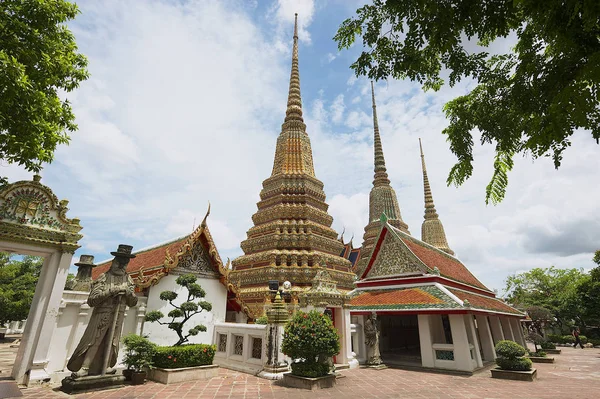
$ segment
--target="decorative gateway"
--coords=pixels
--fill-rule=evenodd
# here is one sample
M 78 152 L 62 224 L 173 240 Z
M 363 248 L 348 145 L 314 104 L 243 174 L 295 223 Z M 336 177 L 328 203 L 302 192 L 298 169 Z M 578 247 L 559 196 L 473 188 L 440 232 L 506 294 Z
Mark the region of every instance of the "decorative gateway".
M 4 240 L 39 245 L 44 247 L 59 248 L 65 252 L 72 253 L 79 247 L 77 241 L 83 237 L 78 232 L 82 229 L 79 218 L 70 219 L 66 217 L 68 200 L 59 201 L 50 188 L 40 183 L 41 176 L 35 175 L 32 181 L 20 181 L 6 186 L 0 190 L 0 235 Z

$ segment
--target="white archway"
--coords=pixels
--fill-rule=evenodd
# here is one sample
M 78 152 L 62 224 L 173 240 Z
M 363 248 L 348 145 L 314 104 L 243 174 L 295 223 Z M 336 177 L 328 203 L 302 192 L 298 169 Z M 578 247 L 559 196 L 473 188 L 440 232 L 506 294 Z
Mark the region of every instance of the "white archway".
M 82 235 L 78 233 L 82 229 L 78 219 L 70 219 L 66 217 L 68 200 L 59 201 L 50 188 L 40 183 L 41 177 L 37 174 L 32 181 L 20 181 L 4 186 L 0 191 L 0 251 L 29 255 L 41 256 L 45 258 L 14 365 L 12 376 L 18 384 L 28 385 L 30 381 L 47 379 L 49 376 L 45 369 L 48 362 L 48 351 L 62 294 L 73 254 L 79 246 L 78 242 Z

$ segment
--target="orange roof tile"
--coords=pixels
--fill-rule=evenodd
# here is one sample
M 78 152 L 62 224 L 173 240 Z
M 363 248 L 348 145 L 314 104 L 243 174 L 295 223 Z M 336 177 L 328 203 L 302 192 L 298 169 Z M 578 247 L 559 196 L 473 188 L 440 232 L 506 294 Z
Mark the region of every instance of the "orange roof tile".
M 446 287 L 449 291 L 463 301 L 467 299 L 473 309 L 474 308 L 489 310 L 507 313 L 522 315 L 522 313 L 505 303 L 501 300 L 497 298 L 486 297 Z
M 403 235 L 400 238 L 419 259 L 432 270 L 436 267 L 439 269 L 441 275 L 488 291 L 490 290 L 482 284 L 459 260 L 441 251 L 429 247 L 420 241 L 413 238 L 411 240 Z
M 186 236 L 170 242 L 138 252 L 134 252 L 136 258 L 131 259 L 127 267 L 127 272 L 130 274 L 139 271 L 142 267 L 148 269 L 162 266 L 165 260 L 167 248 L 171 255 L 172 255 L 178 252 L 188 236 Z M 112 260 L 109 260 L 92 269 L 92 279 L 96 279 L 103 273 L 107 271 L 110 267 Z
M 386 290 L 366 291 L 351 299 L 350 304 L 352 306 L 383 305 L 434 305 L 446 303 L 444 301 L 418 288 L 410 288 L 412 289 L 394 290 Z

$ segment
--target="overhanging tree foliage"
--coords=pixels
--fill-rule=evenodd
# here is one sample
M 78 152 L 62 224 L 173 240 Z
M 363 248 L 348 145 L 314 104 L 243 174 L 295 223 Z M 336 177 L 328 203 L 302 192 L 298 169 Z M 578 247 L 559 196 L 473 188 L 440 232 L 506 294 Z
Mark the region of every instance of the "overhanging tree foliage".
M 201 332 L 207 331 L 206 325 L 198 324 L 184 333 L 184 325 L 194 316 L 204 311 L 210 312 L 212 309 L 212 305 L 203 299 L 206 293 L 199 284 L 196 283 L 197 278 L 192 274 L 187 274 L 178 277 L 175 282 L 180 286 L 186 288 L 188 292 L 187 299 L 179 305 L 174 303 L 178 296 L 177 292 L 171 291 L 163 291 L 160 295 L 160 299 L 167 302 L 174 308 L 166 315 L 172 320 L 164 322 L 159 320 L 165 317 L 163 313 L 157 310 L 148 312 L 144 319 L 149 322 L 156 322 L 162 325 L 167 325 L 168 328 L 176 332 L 179 338 L 177 342 L 174 346 L 178 346 L 188 342 L 190 336 L 194 336 Z
M 12 259 L 11 255 L 4 253 L 0 253 L 0 327 L 5 323 L 24 320 L 28 317 L 29 311 L 43 263 L 43 258 L 31 256 L 26 256 L 21 260 Z
M 464 78 L 473 78 L 478 85 L 470 92 L 447 103 L 444 108 L 450 126 L 443 130 L 458 161 L 452 168 L 447 179 L 447 184 L 462 185 L 473 173 L 473 130 L 481 131 L 481 143 L 495 143 L 494 174 L 486 189 L 486 203 L 497 203 L 504 198 L 508 181 L 508 173 L 513 167 L 513 158 L 517 153 L 531 154 L 533 158 L 551 156 L 557 169 L 560 165 L 564 150 L 570 146 L 570 136 L 578 129 L 587 129 L 598 142 L 600 136 L 600 2 L 593 0 L 522 0 L 518 1 L 474 0 L 374 0 L 372 4 L 358 8 L 356 16 L 343 22 L 334 38 L 341 50 L 352 46 L 358 37 L 362 38 L 365 49 L 351 66 L 357 76 L 364 75 L 376 80 L 389 78 L 408 79 L 419 82 L 425 90 L 438 90 L 446 83 L 442 77 L 446 69 L 449 73 L 448 82 L 451 87 Z M 504 54 L 491 54 L 486 51 L 473 51 L 467 41 L 477 41 L 480 46 L 487 47 L 496 39 L 512 35 L 518 40 L 510 53 Z
M 40 172 L 42 162 L 51 162 L 57 145 L 69 142 L 68 132 L 76 131 L 75 117 L 69 102 L 58 97 L 60 92 L 70 92 L 88 77 L 86 58 L 78 52 L 74 36 L 64 24 L 75 17 L 79 10 L 76 5 L 63 0 L 1 0 L 0 5 L 0 159 L 24 166 L 28 171 Z

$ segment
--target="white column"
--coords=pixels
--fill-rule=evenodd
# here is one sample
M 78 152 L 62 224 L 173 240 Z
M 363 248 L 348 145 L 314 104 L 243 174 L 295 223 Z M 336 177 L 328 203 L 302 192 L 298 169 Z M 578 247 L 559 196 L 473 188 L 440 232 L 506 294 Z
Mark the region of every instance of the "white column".
M 526 344 L 524 338 L 522 334 L 522 328 L 520 327 L 520 323 L 518 319 L 512 317 L 508 319 L 513 333 L 515 342 L 526 348 Z
M 488 322 L 488 317 L 483 315 L 476 315 L 477 327 L 479 332 L 479 336 L 481 340 L 481 344 L 483 353 L 483 356 L 486 361 L 494 361 L 496 357 L 495 351 L 495 347 L 494 343 Z
M 336 315 L 341 341 L 341 347 L 339 356 L 337 359 L 338 363 L 347 364 L 352 368 L 358 367 L 358 361 L 356 360 L 352 350 L 352 334 L 350 309 L 338 308 L 336 311 Z
M 478 367 L 483 367 L 482 359 L 476 330 L 475 328 L 474 317 L 471 313 L 464 316 L 467 333 L 468 338 L 471 345 L 473 345 L 473 349 L 474 359 Z
M 500 318 L 497 316 L 489 316 L 489 319 L 492 333 L 494 341 L 494 345 L 498 343 L 500 341 L 505 339 L 504 333 L 501 325 Z
M 28 385 L 30 380 L 50 378 L 43 368 L 48 364 L 48 351 L 55 326 L 59 306 L 71 261 L 72 254 L 57 251 L 46 256 L 42 268 L 28 316 L 21 343 L 17 354 L 12 372 L 12 376 L 18 384 Z
M 508 318 L 504 316 L 503 315 L 500 319 L 505 338 L 505 339 L 514 341 L 514 337 L 510 323 Z
M 418 322 L 420 345 L 422 364 L 423 367 L 429 367 L 433 368 L 435 366 L 434 355 L 434 351 L 432 347 L 431 324 L 430 320 L 432 316 L 428 315 L 418 314 Z
M 450 314 L 449 318 L 451 330 L 454 349 L 454 360 L 456 365 L 456 369 L 460 370 L 469 371 L 473 371 L 473 366 L 471 358 L 467 333 L 465 325 L 464 315 L 458 314 Z

